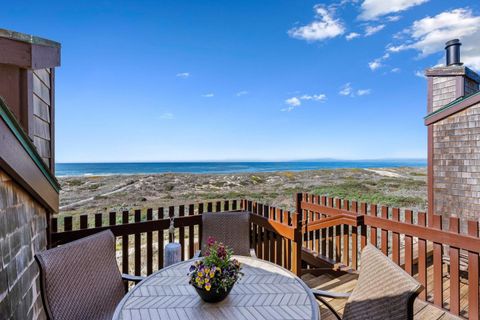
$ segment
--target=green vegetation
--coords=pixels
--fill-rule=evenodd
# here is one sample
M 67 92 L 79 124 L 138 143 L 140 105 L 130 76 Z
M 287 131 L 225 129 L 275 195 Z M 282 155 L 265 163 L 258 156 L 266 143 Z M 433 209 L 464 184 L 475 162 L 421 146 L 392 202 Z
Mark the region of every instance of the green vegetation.
M 408 207 L 418 205 L 426 205 L 423 199 L 419 197 L 405 196 L 399 196 L 385 193 L 381 191 L 382 187 L 387 186 L 394 189 L 405 188 L 404 185 L 420 186 L 412 180 L 407 180 L 403 183 L 401 180 L 381 179 L 375 187 L 375 183 L 356 181 L 353 180 L 334 185 L 327 185 L 314 188 L 311 193 L 323 195 L 373 204 L 378 204 L 396 207 Z
M 72 179 L 74 180 L 67 180 L 66 183 L 67 184 L 70 186 L 75 187 L 73 186 L 78 186 L 83 185 L 84 182 L 80 180 L 76 179 Z
M 257 176 L 251 176 L 251 179 L 254 184 L 260 184 L 265 182 L 265 179 L 263 177 Z

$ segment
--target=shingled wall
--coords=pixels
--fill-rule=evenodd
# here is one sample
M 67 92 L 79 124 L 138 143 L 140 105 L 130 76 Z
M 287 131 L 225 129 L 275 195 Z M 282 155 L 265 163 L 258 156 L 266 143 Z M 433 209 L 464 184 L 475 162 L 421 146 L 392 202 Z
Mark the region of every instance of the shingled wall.
M 0 319 L 45 319 L 40 292 L 39 271 L 34 258 L 35 253 L 45 249 L 47 241 L 46 228 L 47 224 L 45 209 L 41 206 L 6 174 L 0 170 L 0 299 Z

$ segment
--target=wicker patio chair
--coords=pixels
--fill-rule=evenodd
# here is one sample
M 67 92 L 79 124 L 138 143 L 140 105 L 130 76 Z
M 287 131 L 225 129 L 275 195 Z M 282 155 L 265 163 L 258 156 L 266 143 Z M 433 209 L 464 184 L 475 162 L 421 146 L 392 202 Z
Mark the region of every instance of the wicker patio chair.
M 235 211 L 231 212 L 202 213 L 202 238 L 201 242 L 203 246 L 202 251 L 198 251 L 195 256 L 198 257 L 202 254 L 209 237 L 212 236 L 216 241 L 221 242 L 233 250 L 235 255 L 240 255 L 256 257 L 255 250 L 250 248 L 250 216 L 249 212 L 241 211 Z
M 372 320 L 380 319 L 384 320 L 393 319 L 403 320 L 404 319 L 413 319 L 413 309 L 414 301 L 423 288 L 420 284 L 374 246 L 369 244 L 362 251 L 360 272 L 357 284 L 351 294 L 339 293 L 335 293 L 318 290 L 312 290 L 317 299 L 327 306 L 338 319 L 342 319 L 335 310 L 324 298 L 348 298 L 343 315 L 343 320 L 371 319 Z
M 115 253 L 115 239 L 113 233 L 109 230 L 98 233 L 37 254 L 35 258 L 40 268 L 40 279 L 43 303 L 49 319 L 62 320 L 90 319 L 101 320 L 111 319 L 117 305 L 125 294 L 125 288 L 124 281 L 139 282 L 144 278 L 121 274 L 117 265 Z

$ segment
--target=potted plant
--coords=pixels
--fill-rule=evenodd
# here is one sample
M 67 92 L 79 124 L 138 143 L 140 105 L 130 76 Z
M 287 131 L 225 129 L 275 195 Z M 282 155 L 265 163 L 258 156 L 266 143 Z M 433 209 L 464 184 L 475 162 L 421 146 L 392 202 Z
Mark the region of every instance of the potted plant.
M 201 298 L 206 302 L 219 302 L 225 299 L 228 295 L 236 282 L 241 276 L 241 266 L 238 260 L 232 259 L 233 251 L 222 243 L 218 243 L 213 237 L 209 237 L 207 243 L 203 259 L 196 261 L 189 269 L 190 283 L 195 289 Z

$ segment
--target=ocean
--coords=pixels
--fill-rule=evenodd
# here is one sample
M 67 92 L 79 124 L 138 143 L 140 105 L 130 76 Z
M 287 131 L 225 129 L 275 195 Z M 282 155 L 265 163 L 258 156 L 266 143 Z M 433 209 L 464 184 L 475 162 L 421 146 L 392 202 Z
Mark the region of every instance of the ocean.
M 299 171 L 325 169 L 352 168 L 373 168 L 414 167 L 421 167 L 426 166 L 426 159 L 390 159 L 388 160 L 337 160 L 303 161 L 267 162 L 151 162 L 143 163 L 139 162 L 131 163 L 56 163 L 56 176 L 76 176 L 130 174 L 180 173 L 192 173 L 196 174 L 215 173 L 244 173 L 263 172 L 286 171 Z

